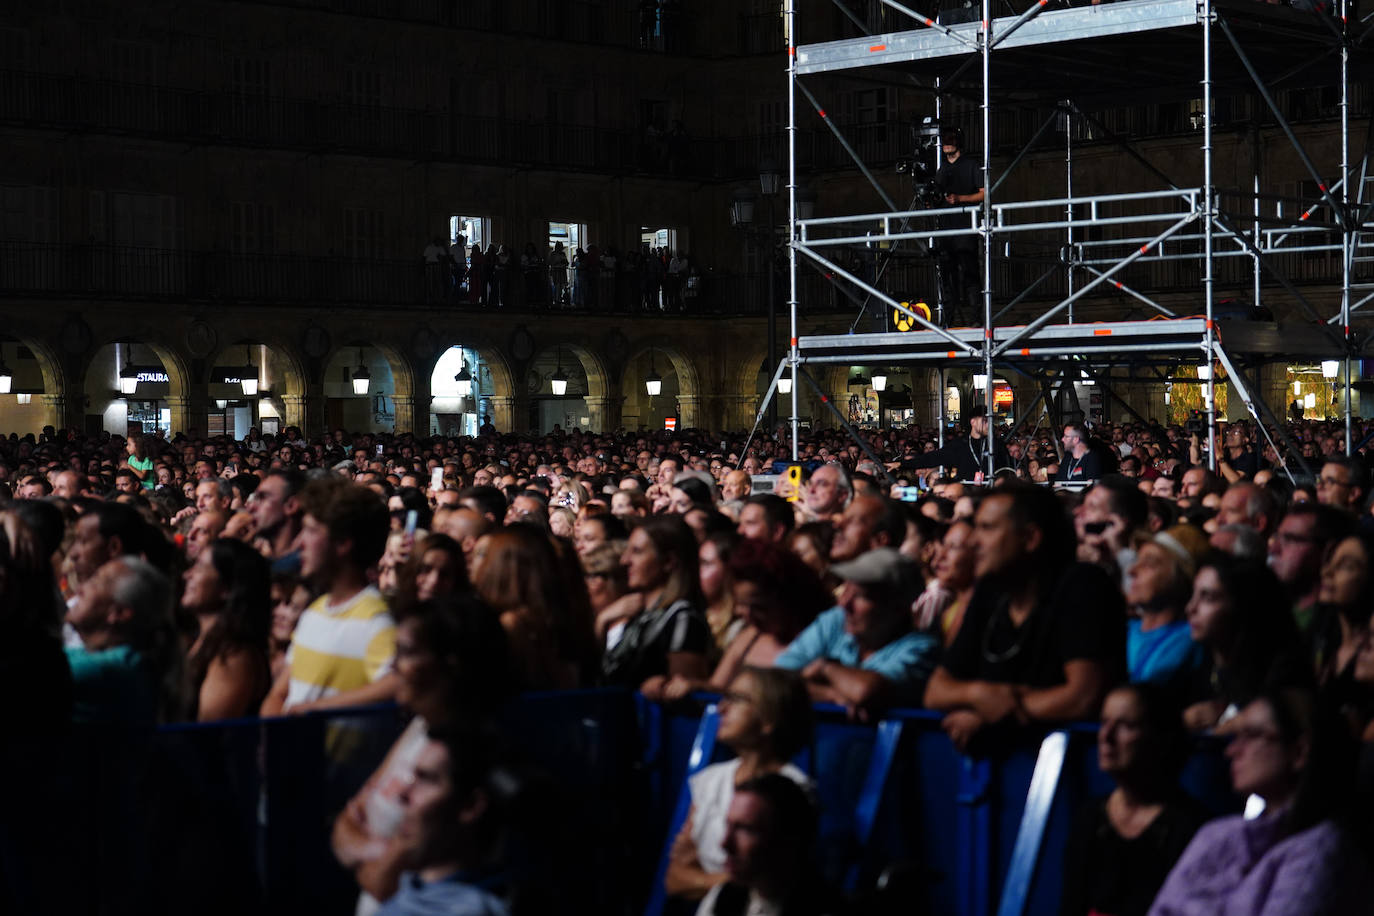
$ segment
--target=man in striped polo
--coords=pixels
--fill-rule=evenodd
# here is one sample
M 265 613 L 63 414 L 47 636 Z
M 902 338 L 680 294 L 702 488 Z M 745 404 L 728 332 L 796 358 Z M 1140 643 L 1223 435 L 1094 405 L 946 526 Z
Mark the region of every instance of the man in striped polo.
M 368 582 L 368 571 L 383 554 L 389 527 L 387 507 L 373 491 L 338 477 L 311 482 L 299 494 L 304 519 L 297 542 L 303 575 L 323 592 L 303 613 L 293 634 L 287 669 L 277 680 L 261 709 L 264 716 L 379 703 L 394 698 L 398 679 L 392 670 L 395 647 L 395 626 L 382 594 Z

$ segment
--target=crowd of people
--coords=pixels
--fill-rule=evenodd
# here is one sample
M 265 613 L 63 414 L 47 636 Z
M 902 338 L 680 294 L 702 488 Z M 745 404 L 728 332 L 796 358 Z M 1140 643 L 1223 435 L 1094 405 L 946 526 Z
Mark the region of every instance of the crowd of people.
M 1099 765 L 1117 789 L 1081 815 L 1066 853 L 1064 913 L 1362 913 L 1371 899 L 1367 795 L 1374 777 L 1374 523 L 1365 455 L 1344 456 L 1342 429 L 1316 421 L 1284 430 L 1299 452 L 1280 456 L 1253 423 L 1221 423 L 1214 471 L 1198 430 L 1144 423 L 1006 433 L 979 416 L 940 447 L 933 429 L 879 430 L 858 443 L 832 431 L 811 431 L 800 444 L 803 480 L 794 492 L 778 468 L 791 449 L 781 438 L 695 432 L 429 438 L 373 434 L 201 436 L 86 436 L 56 429 L 0 440 L 0 605 L 8 631 L 0 677 L 29 700 L 11 711 L 27 731 L 274 716 L 395 701 L 410 725 L 334 822 L 334 854 L 357 877 L 362 912 L 505 912 L 505 903 L 463 877 L 482 864 L 500 816 L 482 740 L 506 696 L 523 691 L 619 684 L 663 703 L 691 702 L 695 691 L 720 693 L 720 741 L 737 756 L 692 778 L 690 815 L 673 844 L 665 888 L 701 913 L 838 911 L 806 865 L 816 824 L 808 776 L 792 760 L 809 741 L 813 703 L 833 703 L 864 720 L 895 704 L 937 709 L 950 740 L 969 755 L 993 754 L 1059 722 L 1099 718 Z M 1211 820 L 1178 787 L 1192 732 L 1226 735 L 1234 790 L 1264 800 L 1261 817 Z M 977 485 L 969 479 L 992 455 L 997 472 Z M 1294 484 L 1300 454 L 1317 476 Z
M 545 251 L 529 241 L 517 256 L 506 244 L 470 245 L 461 234 L 450 243 L 437 236 L 422 251 L 426 299 L 483 308 L 519 307 L 558 310 L 581 309 L 627 312 L 680 312 L 695 293 L 700 271 L 686 253 L 646 244 L 623 253 L 616 247 L 591 244 L 569 250 L 561 240 Z

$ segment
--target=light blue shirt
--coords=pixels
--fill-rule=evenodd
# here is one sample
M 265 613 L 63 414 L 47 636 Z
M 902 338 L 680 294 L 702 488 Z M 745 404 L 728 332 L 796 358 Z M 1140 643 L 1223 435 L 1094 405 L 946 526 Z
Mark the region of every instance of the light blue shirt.
M 1185 621 L 1176 621 L 1147 632 L 1142 630 L 1139 618 L 1128 621 L 1127 642 L 1127 655 L 1129 678 L 1132 683 L 1148 682 L 1167 683 L 1177 674 L 1201 667 L 1204 658 L 1202 647 L 1192 640 L 1189 624 Z
M 846 666 L 877 673 L 894 683 L 907 700 L 920 698 L 918 693 L 932 673 L 937 660 L 939 643 L 933 636 L 911 631 L 888 643 L 861 660 L 858 644 L 844 629 L 844 610 L 837 606 L 822 613 L 780 654 L 774 663 L 776 667 L 799 670 L 815 660 L 825 658 Z

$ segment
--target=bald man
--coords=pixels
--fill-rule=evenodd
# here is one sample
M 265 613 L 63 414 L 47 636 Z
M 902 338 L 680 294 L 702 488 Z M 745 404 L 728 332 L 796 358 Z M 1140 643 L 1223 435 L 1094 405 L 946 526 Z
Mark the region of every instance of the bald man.
M 465 557 L 471 569 L 471 554 L 478 540 L 493 527 L 492 523 L 483 515 L 468 507 L 458 507 L 449 513 L 442 531 L 461 545 Z
M 721 495 L 722 501 L 745 500 L 752 494 L 752 481 L 749 475 L 741 470 L 732 470 L 725 475 L 721 487 Z
M 66 470 L 57 474 L 53 480 L 53 495 L 69 500 L 74 500 L 82 496 L 89 488 L 89 481 L 84 475 L 72 470 Z

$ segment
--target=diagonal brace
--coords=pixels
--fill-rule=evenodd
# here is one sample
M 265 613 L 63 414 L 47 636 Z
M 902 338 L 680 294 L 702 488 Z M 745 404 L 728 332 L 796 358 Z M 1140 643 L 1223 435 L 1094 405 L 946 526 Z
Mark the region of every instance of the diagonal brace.
M 831 410 L 845 431 L 871 461 L 875 463 L 886 485 L 890 487 L 894 482 L 883 462 L 871 449 L 865 438 L 849 423 L 847 419 L 805 369 L 799 366 L 798 373 L 807 383 L 825 406 Z
M 977 50 L 977 43 L 955 32 L 947 26 L 906 7 L 894 0 L 879 0 L 882 4 L 899 11 L 927 27 L 939 32 L 952 39 L 972 49 Z
M 1153 239 L 1142 245 L 1133 253 L 1093 280 L 1035 320 L 1022 328 L 995 348 L 992 354 L 995 358 L 1003 353 L 1019 340 L 1032 334 L 1047 323 L 1055 316 L 1097 286 L 1109 280 L 1119 272 L 1198 218 L 1198 212 L 1188 214 Z
M 1318 171 L 1252 63 L 1224 17 L 1218 16 L 1216 20 L 1277 122 L 1288 138 L 1294 150 L 1343 226 L 1349 226 L 1349 214 L 1341 202 L 1337 200 L 1328 184 Z
M 802 245 L 795 245 L 796 250 L 806 255 L 837 275 L 842 277 L 877 298 L 910 317 L 925 329 L 936 333 L 952 344 L 970 355 L 979 355 L 981 351 L 946 330 L 934 324 L 838 265 L 819 255 Z

